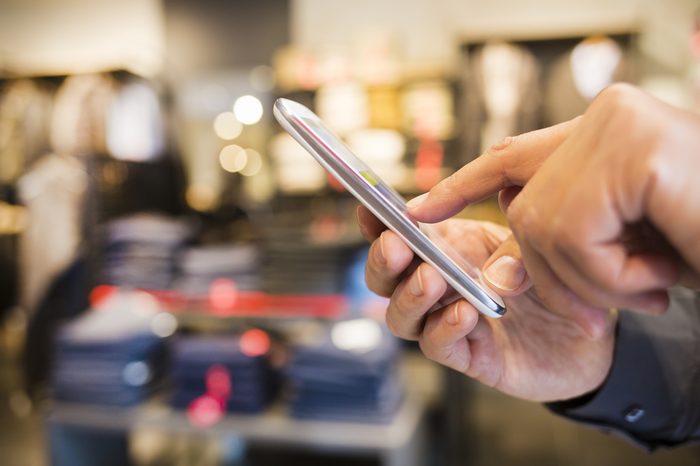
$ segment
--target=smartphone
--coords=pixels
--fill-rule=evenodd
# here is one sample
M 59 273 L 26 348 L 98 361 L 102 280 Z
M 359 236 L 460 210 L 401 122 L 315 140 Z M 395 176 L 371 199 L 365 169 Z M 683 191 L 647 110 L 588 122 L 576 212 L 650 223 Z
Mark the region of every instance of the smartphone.
M 439 234 L 433 226 L 416 222 L 408 215 L 405 199 L 382 180 L 345 145 L 338 136 L 325 126 L 318 116 L 301 104 L 287 99 L 279 99 L 275 102 L 273 113 L 283 128 L 296 140 L 331 174 L 381 221 L 394 232 L 424 261 L 430 264 L 443 276 L 447 283 L 484 315 L 496 318 L 503 316 L 506 310 L 502 299 L 483 284 L 480 270 L 472 265 Z

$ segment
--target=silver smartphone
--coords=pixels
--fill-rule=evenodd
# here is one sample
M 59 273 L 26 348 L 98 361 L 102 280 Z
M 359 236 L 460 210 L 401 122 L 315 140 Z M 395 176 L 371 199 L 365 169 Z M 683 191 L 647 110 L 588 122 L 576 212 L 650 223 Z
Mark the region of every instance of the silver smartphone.
M 331 174 L 381 221 L 394 232 L 423 260 L 433 266 L 456 291 L 466 299 L 479 311 L 487 316 L 496 318 L 504 315 L 506 311 L 505 306 L 501 298 L 483 285 L 480 270 L 472 265 L 443 238 L 431 225 L 418 223 L 408 216 L 405 199 L 392 188 L 385 183 L 342 142 L 339 137 L 323 124 L 319 117 L 303 105 L 287 99 L 278 99 L 275 103 L 273 113 L 284 129 L 296 140 Z

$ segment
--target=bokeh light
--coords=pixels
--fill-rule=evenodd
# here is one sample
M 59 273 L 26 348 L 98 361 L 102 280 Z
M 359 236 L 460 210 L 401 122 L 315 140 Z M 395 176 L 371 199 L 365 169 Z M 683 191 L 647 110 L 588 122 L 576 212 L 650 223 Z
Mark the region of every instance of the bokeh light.
M 224 401 L 230 397 L 232 389 L 231 377 L 230 372 L 225 366 L 218 364 L 212 366 L 207 370 L 205 379 L 206 381 L 207 394 Z
M 214 313 L 221 314 L 228 314 L 234 307 L 238 298 L 238 290 L 235 284 L 232 280 L 225 278 L 219 278 L 212 282 L 209 291 L 209 303 Z
M 186 189 L 186 201 L 191 208 L 200 211 L 206 211 L 212 209 L 217 204 L 217 192 L 209 186 L 204 184 L 193 184 Z
M 162 312 L 155 315 L 151 321 L 151 329 L 154 334 L 162 338 L 166 338 L 174 334 L 177 329 L 178 325 L 177 319 L 171 314 L 166 312 Z
M 195 399 L 189 406 L 187 410 L 188 419 L 193 426 L 203 428 L 211 426 L 217 423 L 224 416 L 224 407 L 220 400 L 208 394 L 205 394 Z
M 219 138 L 226 140 L 232 140 L 238 137 L 242 131 L 242 126 L 236 117 L 233 112 L 225 112 L 218 114 L 214 121 L 214 131 Z
M 246 166 L 247 158 L 247 154 L 245 150 L 239 146 L 235 145 L 228 145 L 222 149 L 219 155 L 219 161 L 222 168 L 227 172 L 234 173 L 241 171 Z
M 116 286 L 108 285 L 98 285 L 93 288 L 90 293 L 89 297 L 89 301 L 92 308 L 99 308 L 102 303 L 109 297 L 115 294 L 117 290 Z
M 248 125 L 252 125 L 260 121 L 263 114 L 263 106 L 259 99 L 251 95 L 245 95 L 238 98 L 234 103 L 233 112 L 238 120 L 242 123 Z
M 375 348 L 379 345 L 382 339 L 382 331 L 378 323 L 369 319 L 355 319 L 336 323 L 331 330 L 331 340 L 336 347 L 343 350 L 350 351 L 365 352 Z
M 144 361 L 133 361 L 128 363 L 127 363 L 122 372 L 123 379 L 126 384 L 130 386 L 137 387 L 142 386 L 149 382 L 151 378 L 151 372 L 149 367 Z
M 256 151 L 252 149 L 245 149 L 246 157 L 246 163 L 244 167 L 240 170 L 240 173 L 245 176 L 253 176 L 260 172 L 262 165 L 262 158 L 260 154 Z
M 241 335 L 240 342 L 241 352 L 250 357 L 256 357 L 264 355 L 269 351 L 271 343 L 269 335 L 264 331 L 260 329 L 249 329 Z

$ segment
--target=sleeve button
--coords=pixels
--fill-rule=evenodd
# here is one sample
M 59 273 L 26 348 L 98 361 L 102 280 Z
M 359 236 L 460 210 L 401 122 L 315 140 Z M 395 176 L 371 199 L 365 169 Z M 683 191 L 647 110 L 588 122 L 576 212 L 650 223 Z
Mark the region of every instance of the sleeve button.
M 625 410 L 623 414 L 625 420 L 629 423 L 635 423 L 639 421 L 645 414 L 645 410 L 640 406 L 636 405 L 632 405 Z

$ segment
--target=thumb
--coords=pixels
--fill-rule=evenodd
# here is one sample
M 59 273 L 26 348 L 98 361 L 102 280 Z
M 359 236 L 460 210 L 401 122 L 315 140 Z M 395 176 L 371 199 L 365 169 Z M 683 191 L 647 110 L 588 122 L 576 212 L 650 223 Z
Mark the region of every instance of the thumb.
M 494 252 L 484 264 L 482 268 L 483 277 L 485 282 L 489 286 L 501 296 L 515 296 L 521 294 L 526 291 L 531 287 L 531 283 L 523 263 L 521 251 L 519 245 L 511 234 Z
M 577 118 L 554 126 L 509 138 L 493 146 L 485 153 L 436 185 L 427 193 L 408 202 L 409 212 L 419 222 L 433 223 L 450 218 L 469 204 L 489 196 L 509 186 L 524 186 L 549 156 L 568 136 L 578 123 Z

